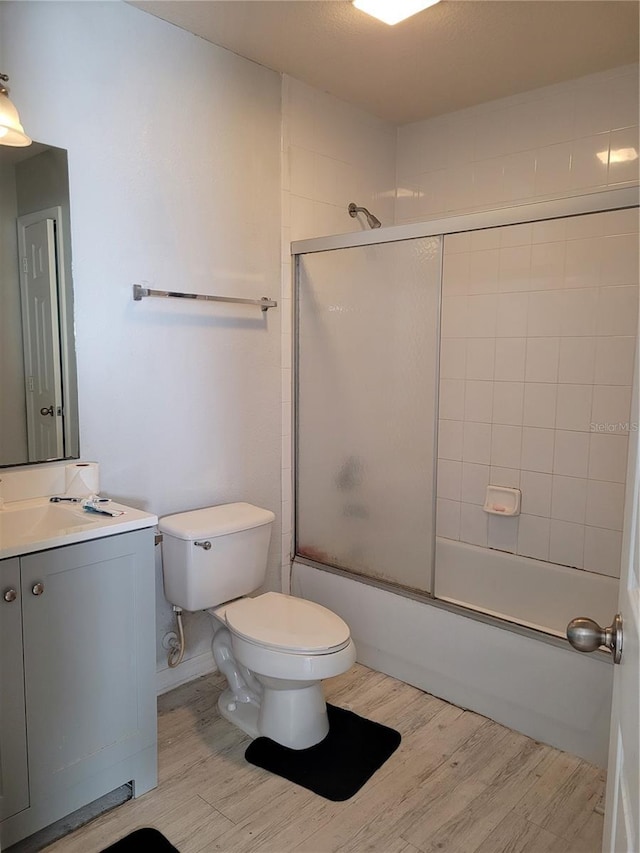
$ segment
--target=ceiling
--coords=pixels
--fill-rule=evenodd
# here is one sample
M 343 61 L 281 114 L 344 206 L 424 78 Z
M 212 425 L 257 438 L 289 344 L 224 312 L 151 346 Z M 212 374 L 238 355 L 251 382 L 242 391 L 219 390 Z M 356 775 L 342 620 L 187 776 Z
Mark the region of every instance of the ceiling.
M 632 0 L 446 0 L 390 28 L 356 9 L 347 0 L 139 0 L 133 5 L 267 67 L 292 76 L 399 125 L 467 107 L 483 102 L 638 61 L 640 3 Z

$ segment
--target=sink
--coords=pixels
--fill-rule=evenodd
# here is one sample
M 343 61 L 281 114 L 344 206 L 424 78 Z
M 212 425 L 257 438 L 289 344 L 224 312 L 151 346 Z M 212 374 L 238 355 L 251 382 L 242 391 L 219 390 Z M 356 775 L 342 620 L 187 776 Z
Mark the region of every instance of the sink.
M 121 512 L 116 516 L 87 513 L 80 504 L 50 503 L 48 496 L 6 503 L 0 511 L 0 560 L 26 554 L 150 527 L 157 525 L 157 517 L 146 512 L 114 502 L 109 503 L 109 508 Z
M 41 505 L 26 508 L 6 509 L 0 510 L 0 542 L 9 539 L 47 539 L 62 535 L 66 535 L 95 521 L 95 517 L 86 514 L 82 509 L 52 504 Z

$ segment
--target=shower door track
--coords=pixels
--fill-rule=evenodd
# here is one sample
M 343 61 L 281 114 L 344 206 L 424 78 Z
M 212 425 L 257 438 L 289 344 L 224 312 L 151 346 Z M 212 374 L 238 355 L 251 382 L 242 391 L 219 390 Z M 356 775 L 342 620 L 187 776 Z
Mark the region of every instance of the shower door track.
M 406 225 L 390 226 L 368 231 L 299 240 L 291 242 L 294 315 L 293 342 L 294 349 L 293 370 L 293 508 L 293 561 L 324 571 L 352 579 L 483 623 L 565 649 L 569 649 L 568 640 L 549 633 L 472 608 L 437 598 L 434 592 L 420 591 L 331 565 L 314 561 L 297 553 L 298 506 L 297 501 L 298 467 L 298 393 L 299 359 L 297 310 L 298 296 L 298 262 L 301 255 L 327 251 L 411 240 L 423 237 L 444 237 L 448 235 L 487 229 L 640 207 L 640 185 L 611 190 L 444 217 Z M 434 535 L 430 589 L 435 589 L 435 539 Z M 596 651 L 593 657 L 612 664 L 612 657 L 608 652 Z M 437 403 L 435 417 L 437 423 Z
M 434 594 L 410 588 L 391 582 L 327 564 L 316 562 L 306 557 L 296 555 L 292 558 L 296 563 L 353 580 L 411 600 L 443 610 L 503 630 L 566 650 L 572 650 L 567 639 L 480 610 L 438 598 Z M 608 651 L 598 650 L 589 657 L 613 665 L 613 657 Z

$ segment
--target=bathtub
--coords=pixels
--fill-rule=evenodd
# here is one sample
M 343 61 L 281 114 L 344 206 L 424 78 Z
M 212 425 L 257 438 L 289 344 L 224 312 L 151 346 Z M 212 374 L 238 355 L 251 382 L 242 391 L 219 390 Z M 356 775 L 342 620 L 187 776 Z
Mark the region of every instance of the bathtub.
M 603 768 L 607 763 L 613 668 L 610 656 L 602 651 L 589 655 L 576 652 L 562 638 L 570 617 L 589 615 L 607 625 L 617 610 L 617 580 L 448 540 L 437 540 L 438 594 L 454 605 L 461 603 L 478 612 L 478 618 L 368 584 L 357 579 L 296 560 L 292 568 L 292 593 L 329 607 L 348 623 L 357 648 L 358 661 L 458 705 L 484 715 L 533 738 L 579 756 Z M 511 625 L 488 622 L 479 612 L 505 617 L 547 633 L 538 635 Z

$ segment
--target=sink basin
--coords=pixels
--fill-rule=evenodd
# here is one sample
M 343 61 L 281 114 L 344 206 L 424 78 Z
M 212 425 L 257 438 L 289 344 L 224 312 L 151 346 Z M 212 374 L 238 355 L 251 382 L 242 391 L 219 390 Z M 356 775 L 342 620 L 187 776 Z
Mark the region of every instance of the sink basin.
M 6 503 L 0 511 L 0 560 L 63 546 L 150 527 L 157 525 L 157 517 L 146 512 L 114 502 L 109 503 L 109 508 L 119 511 L 119 516 L 110 516 L 85 512 L 80 504 L 50 503 L 48 496 Z
M 0 513 L 0 541 L 7 539 L 47 539 L 70 533 L 76 529 L 95 522 L 95 518 L 85 513 L 82 509 L 52 504 L 47 504 L 18 509 L 3 509 Z

